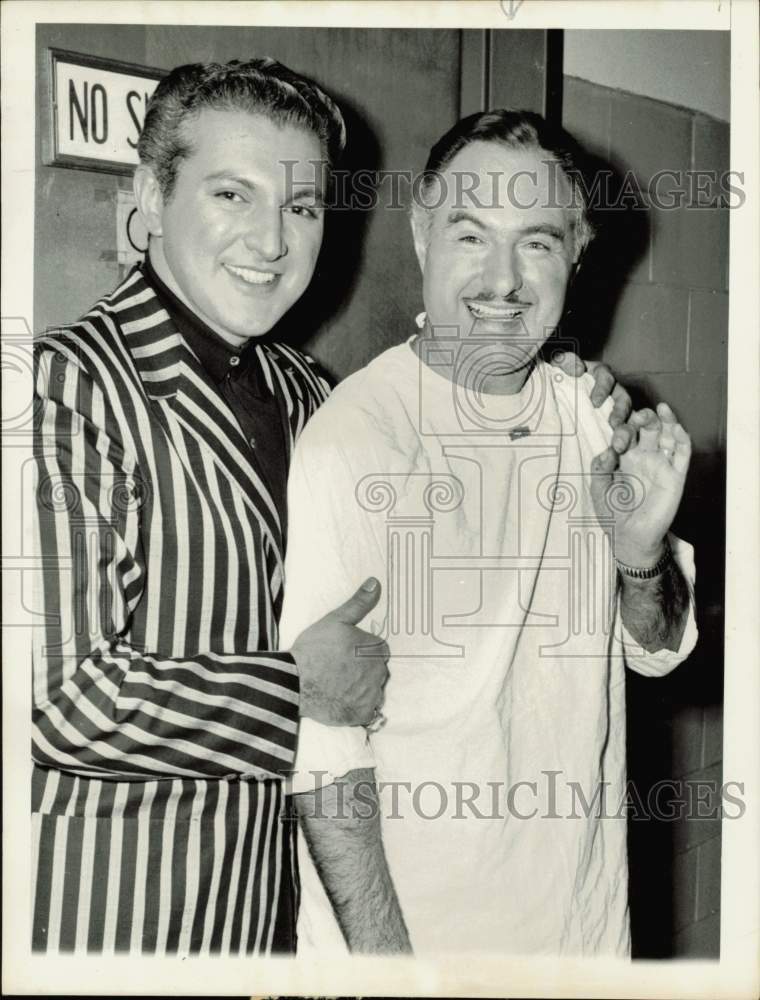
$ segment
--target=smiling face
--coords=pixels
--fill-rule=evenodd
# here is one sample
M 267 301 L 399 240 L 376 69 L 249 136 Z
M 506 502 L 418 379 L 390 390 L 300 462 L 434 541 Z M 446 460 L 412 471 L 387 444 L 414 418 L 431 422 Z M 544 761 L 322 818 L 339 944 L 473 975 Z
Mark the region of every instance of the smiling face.
M 186 128 L 192 152 L 179 165 L 175 187 L 165 203 L 150 168 L 140 167 L 136 179 L 137 201 L 151 236 L 150 258 L 160 278 L 205 322 L 235 347 L 267 333 L 304 292 L 312 276 L 322 240 L 323 212 L 318 184 L 321 172 L 316 164 L 323 156 L 318 137 L 305 129 L 274 123 L 262 115 L 242 111 L 204 109 Z
M 474 141 L 459 151 L 446 168 L 439 206 L 433 209 L 427 232 L 422 231 L 418 213 L 414 239 L 423 273 L 423 296 L 429 327 L 454 327 L 461 343 L 468 340 L 489 358 L 490 375 L 504 378 L 500 391 L 516 391 L 523 384 L 534 356 L 559 323 L 575 256 L 573 225 L 572 193 L 568 180 L 542 150 L 512 149 L 498 142 Z

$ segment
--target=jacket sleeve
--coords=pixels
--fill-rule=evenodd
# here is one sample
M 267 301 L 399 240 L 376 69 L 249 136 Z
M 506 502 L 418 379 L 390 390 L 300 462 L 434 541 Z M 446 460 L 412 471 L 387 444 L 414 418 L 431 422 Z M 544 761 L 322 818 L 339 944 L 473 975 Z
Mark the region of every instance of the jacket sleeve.
M 126 445 L 104 389 L 85 368 L 74 346 L 54 339 L 38 345 L 35 376 L 35 454 L 36 470 L 37 606 L 44 614 L 34 633 L 33 696 L 33 758 L 38 764 L 84 775 L 147 778 L 162 776 L 202 778 L 236 775 L 257 778 L 281 777 L 291 770 L 297 738 L 299 684 L 293 657 L 285 652 L 258 652 L 248 655 L 206 653 L 185 658 L 166 656 L 129 644 L 130 619 L 144 595 L 146 573 L 139 468 Z

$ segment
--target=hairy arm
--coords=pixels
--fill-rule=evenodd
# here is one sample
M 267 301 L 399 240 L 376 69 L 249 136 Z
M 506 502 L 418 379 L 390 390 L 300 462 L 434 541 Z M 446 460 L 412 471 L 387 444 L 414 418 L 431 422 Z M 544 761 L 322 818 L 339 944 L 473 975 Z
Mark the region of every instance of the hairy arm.
M 634 639 L 649 653 L 665 649 L 677 652 L 680 647 L 688 616 L 690 599 L 688 587 L 679 568 L 671 556 L 662 573 L 651 579 L 637 579 L 618 573 L 621 583 L 621 617 L 626 628 Z
M 294 796 L 299 817 L 312 856 L 350 951 L 360 953 L 411 953 L 409 937 L 387 864 L 381 837 L 379 807 L 373 769 L 360 767 L 334 783 L 312 792 L 303 792 Z

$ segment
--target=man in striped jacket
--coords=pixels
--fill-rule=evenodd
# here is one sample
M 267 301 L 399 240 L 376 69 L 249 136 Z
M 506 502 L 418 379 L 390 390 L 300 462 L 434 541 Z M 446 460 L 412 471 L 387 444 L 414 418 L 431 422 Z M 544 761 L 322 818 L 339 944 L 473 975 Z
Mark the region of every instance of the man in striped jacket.
M 33 947 L 37 950 L 164 953 L 244 953 L 294 950 L 297 897 L 292 828 L 284 808 L 283 781 L 293 762 L 299 715 L 331 723 L 369 724 L 382 699 L 387 649 L 356 659 L 356 645 L 378 642 L 354 626 L 379 599 L 379 584 L 371 580 L 340 608 L 303 633 L 290 652 L 278 651 L 277 620 L 282 598 L 287 466 L 295 438 L 329 390 L 311 361 L 287 346 L 260 340 L 303 293 L 312 275 L 322 237 L 323 209 L 313 161 L 334 163 L 344 143 L 340 111 L 317 86 L 268 59 L 247 64 L 181 66 L 163 79 L 150 103 L 140 144 L 134 191 L 150 237 L 149 257 L 77 324 L 44 335 L 37 343 L 36 392 L 40 584 L 46 622 L 35 641 L 33 757 Z

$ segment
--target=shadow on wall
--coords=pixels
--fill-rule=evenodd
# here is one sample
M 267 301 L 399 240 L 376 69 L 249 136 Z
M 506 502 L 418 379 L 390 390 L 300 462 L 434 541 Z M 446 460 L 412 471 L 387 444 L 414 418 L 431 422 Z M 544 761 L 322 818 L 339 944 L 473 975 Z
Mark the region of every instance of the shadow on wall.
M 662 680 L 651 681 L 629 672 L 627 679 L 628 742 L 628 775 L 644 797 L 659 783 L 674 781 L 687 802 L 700 782 L 713 789 L 721 785 L 724 615 L 725 515 L 725 454 L 695 452 L 692 458 L 683 501 L 674 525 L 675 534 L 694 543 L 697 568 L 696 614 L 700 635 L 698 645 L 687 661 Z M 704 813 L 667 821 L 629 824 L 630 900 L 634 957 L 719 957 L 720 868 L 719 863 L 720 820 L 716 795 L 708 791 Z M 690 915 L 696 911 L 696 921 L 710 921 L 711 934 L 707 935 L 708 923 L 701 923 L 703 939 L 687 947 L 692 925 Z M 656 401 L 640 392 L 639 404 L 651 405 Z M 719 860 L 706 863 L 707 851 Z
M 631 189 L 622 165 L 595 155 L 587 154 L 581 166 L 584 182 L 592 200 L 588 218 L 596 234 L 584 254 L 568 293 L 566 307 L 562 322 L 563 334 L 577 341 L 585 359 L 599 356 L 612 327 L 621 294 L 632 273 L 647 252 L 652 224 L 651 214 L 638 192 Z
M 694 449 L 683 500 L 672 530 L 694 545 L 698 576 L 697 613 L 700 642 L 688 660 L 664 679 L 651 680 L 627 671 L 628 749 L 628 776 L 640 802 L 648 803 L 660 782 L 676 782 L 672 796 L 688 797 L 690 785 L 698 780 L 721 783 L 725 548 L 725 453 L 721 444 Z M 714 813 L 706 818 L 636 819 L 629 820 L 629 882 L 633 958 L 718 957 L 720 817 Z M 658 218 L 644 206 L 638 190 L 625 188 L 625 170 L 619 163 L 591 156 L 583 169 L 588 185 L 601 176 L 607 178 L 607 204 L 620 206 L 613 210 L 598 209 L 590 214 L 596 233 L 569 293 L 560 336 L 574 340 L 583 358 L 599 357 L 616 321 L 616 311 L 626 285 L 640 277 L 650 241 L 658 239 Z M 618 373 L 632 395 L 634 407 L 653 406 L 662 399 L 656 392 L 656 380 L 634 370 Z M 647 358 L 646 372 L 656 371 L 657 359 Z M 701 936 L 692 934 L 694 926 L 703 928 Z
M 312 282 L 302 297 L 271 333 L 272 338 L 300 347 L 326 322 L 336 320 L 353 296 L 361 276 L 365 253 L 366 232 L 371 212 L 347 209 L 358 197 L 366 202 L 367 192 L 356 188 L 356 177 L 364 178 L 380 169 L 381 153 L 377 137 L 362 115 L 352 104 L 341 97 L 340 105 L 346 124 L 348 142 L 339 167 L 339 178 L 332 195 L 335 205 L 326 212 L 324 239 Z M 336 372 L 328 372 L 334 379 Z
M 585 251 L 568 289 L 563 316 L 556 335 L 544 348 L 544 353 L 551 349 L 552 340 L 560 339 L 584 359 L 599 358 L 611 331 L 622 292 L 632 273 L 646 254 L 650 238 L 651 218 L 638 193 L 627 195 L 625 172 L 620 166 L 599 156 L 585 153 L 579 165 L 583 180 L 593 202 L 587 216 L 596 234 Z

